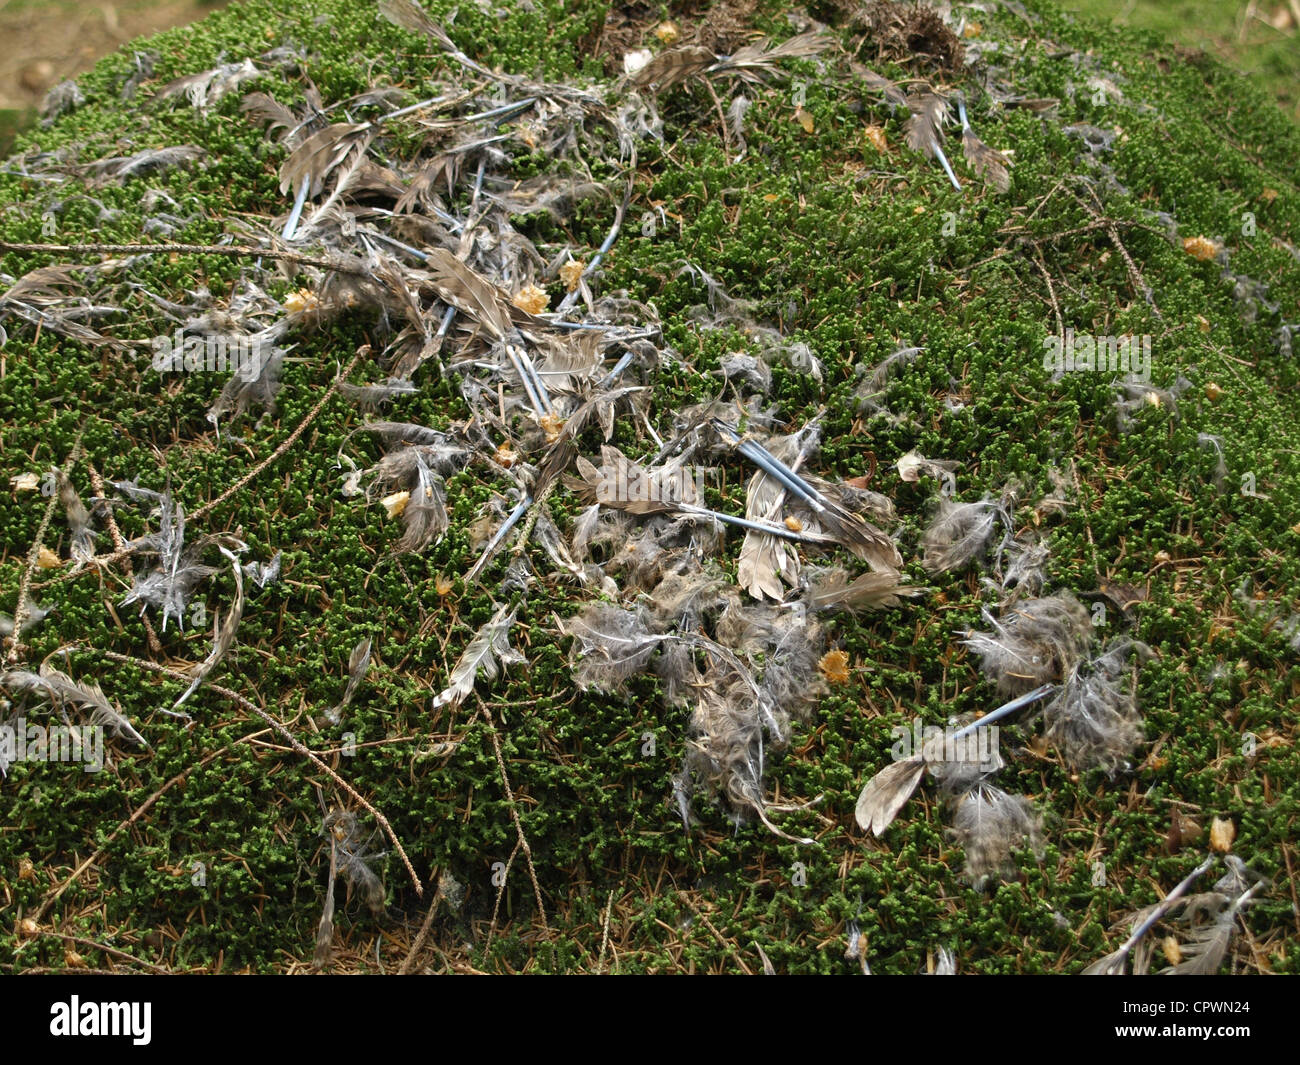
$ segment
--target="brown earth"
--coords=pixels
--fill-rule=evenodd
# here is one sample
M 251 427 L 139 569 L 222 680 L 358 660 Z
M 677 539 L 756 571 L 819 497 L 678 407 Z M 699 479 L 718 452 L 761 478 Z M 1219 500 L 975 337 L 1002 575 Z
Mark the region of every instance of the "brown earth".
M 26 112 L 37 107 L 48 89 L 63 80 L 73 78 L 132 39 L 196 21 L 224 5 L 225 0 L 125 0 L 119 3 L 78 3 L 73 0 L 0 0 L 0 39 L 5 43 L 0 58 L 0 110 Z

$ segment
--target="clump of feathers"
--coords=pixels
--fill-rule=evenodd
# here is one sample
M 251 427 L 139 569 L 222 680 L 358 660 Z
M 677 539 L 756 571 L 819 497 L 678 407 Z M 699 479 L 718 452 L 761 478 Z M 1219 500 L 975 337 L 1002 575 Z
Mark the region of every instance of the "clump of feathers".
M 983 780 L 950 801 L 951 822 L 948 832 L 952 840 L 964 849 L 966 860 L 966 875 L 978 890 L 994 880 L 1015 873 L 1014 851 L 1027 849 L 1040 859 L 1043 853 L 1042 818 L 1031 801 L 1023 796 L 1013 795 Z
M 199 557 L 212 538 L 205 537 L 187 547 L 185 540 L 185 513 L 183 505 L 176 501 L 169 486 L 161 493 L 141 487 L 132 481 L 114 482 L 114 487 L 132 499 L 151 501 L 158 505 L 159 530 L 125 545 L 133 554 L 148 553 L 156 555 L 157 563 L 153 569 L 136 574 L 132 587 L 122 601 L 124 605 L 139 602 L 162 612 L 162 627 L 165 631 L 168 618 L 175 618 L 178 625 L 183 628 L 188 603 L 199 583 L 216 572 L 216 568 L 200 562 Z
M 985 551 L 1000 518 L 1009 524 L 1009 518 L 1002 504 L 987 500 L 971 503 L 959 503 L 940 495 L 935 515 L 922 536 L 923 553 L 922 564 L 928 573 L 936 574 L 959 569 L 979 559 Z
M 1013 606 L 999 620 L 984 609 L 983 616 L 992 632 L 965 632 L 963 643 L 979 655 L 984 674 L 996 684 L 999 694 L 1007 697 L 1023 694 L 1045 683 L 1059 681 L 1070 674 L 1086 653 L 1092 638 L 1091 616 L 1070 592 L 1062 591 L 1051 596 L 1025 600 Z
M 1136 697 L 1136 676 L 1139 663 L 1154 656 L 1147 644 L 1120 637 L 1093 659 L 1076 663 L 1068 672 L 1059 693 L 1043 706 L 1047 739 L 1058 747 L 1072 766 L 1079 769 L 1100 768 L 1112 773 L 1129 767 L 1128 760 L 1143 738 L 1142 720 Z

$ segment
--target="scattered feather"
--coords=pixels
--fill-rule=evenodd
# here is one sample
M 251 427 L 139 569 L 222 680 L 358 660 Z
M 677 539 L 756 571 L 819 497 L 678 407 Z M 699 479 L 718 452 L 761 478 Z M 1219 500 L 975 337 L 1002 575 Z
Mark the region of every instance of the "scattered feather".
M 235 597 L 223 618 L 214 618 L 213 645 L 209 655 L 191 671 L 192 680 L 190 686 L 177 700 L 172 709 L 175 713 L 221 661 L 234 643 L 236 633 L 241 620 L 245 601 L 242 570 L 235 555 L 223 546 L 220 551 L 231 563 L 235 584 Z
M 1009 524 L 1009 518 L 1001 504 L 984 500 L 973 503 L 958 503 L 940 495 L 937 512 L 921 537 L 924 550 L 922 564 L 928 573 L 936 574 L 959 569 L 977 560 L 984 552 L 1000 517 Z
M 273 413 L 281 382 L 284 360 L 287 350 L 274 343 L 285 330 L 282 324 L 245 339 L 253 356 L 247 365 L 235 371 L 207 412 L 206 419 L 216 427 L 221 419 L 228 415 L 239 415 L 254 407 Z
M 1130 935 L 1118 949 L 1104 956 L 1084 969 L 1081 975 L 1124 975 L 1128 964 L 1129 956 L 1161 918 L 1173 908 L 1191 886 L 1213 863 L 1213 857 L 1206 859 L 1172 890 L 1161 902 L 1138 911 L 1119 923 L 1129 925 Z M 1136 957 L 1133 969 L 1135 974 L 1146 972 L 1150 952 L 1145 952 L 1147 957 L 1140 960 Z
M 355 385 L 345 382 L 339 383 L 339 391 L 344 397 L 357 404 L 362 410 L 371 412 L 388 403 L 398 396 L 416 394 L 419 390 L 413 382 L 403 379 L 391 378 L 386 382 L 370 385 Z
M 648 620 L 643 611 L 624 609 L 603 603 L 592 603 L 572 617 L 559 623 L 560 634 L 575 639 L 570 654 L 570 665 L 574 681 L 581 691 L 595 690 L 613 693 L 621 691 L 631 678 L 645 669 L 654 653 L 664 641 L 663 637 L 648 630 Z
M 966 875 L 978 890 L 991 880 L 1014 873 L 1013 851 L 1028 848 L 1038 859 L 1042 857 L 1042 818 L 1029 800 L 1022 796 L 1014 796 L 990 784 L 981 782 L 955 800 L 949 833 L 956 844 L 962 847 L 966 855 Z
M 157 99 L 164 100 L 185 95 L 195 109 L 205 113 L 222 98 L 246 82 L 261 77 L 261 73 L 248 58 L 241 62 L 225 64 L 210 70 L 177 79 L 160 88 Z
M 810 574 L 806 580 L 808 609 L 815 611 L 841 609 L 851 612 L 862 610 L 878 610 L 901 605 L 904 597 L 914 598 L 926 593 L 930 589 L 905 585 L 899 573 L 881 572 L 864 573 L 850 581 L 845 570 L 838 568 L 825 568 Z
M 896 464 L 899 475 L 904 482 L 917 483 L 922 476 L 932 477 L 950 490 L 944 494 L 951 495 L 955 482 L 952 475 L 963 463 L 949 460 L 935 460 L 929 459 L 912 450 L 900 458 Z
M 358 643 L 351 652 L 348 668 L 348 679 L 341 701 L 324 715 L 330 724 L 337 726 L 341 719 L 343 710 L 351 704 L 357 690 L 370 668 L 372 639 L 368 637 Z
M 1116 640 L 1101 654 L 1089 661 L 1078 662 L 1068 670 L 1060 692 L 1043 709 L 1047 739 L 1059 747 L 1069 763 L 1078 769 L 1101 768 L 1112 773 L 1129 765 L 1128 760 L 1143 738 L 1142 721 L 1136 698 L 1136 679 L 1137 663 L 1153 656 L 1151 649 L 1142 643 L 1125 638 Z
M 245 578 L 261 589 L 278 580 L 280 576 L 282 561 L 282 552 L 277 551 L 268 563 L 261 563 L 254 560 L 243 565 L 243 573 Z
M 104 184 L 110 181 L 120 184 L 131 178 L 151 172 L 179 167 L 205 157 L 206 153 L 203 149 L 189 144 L 155 149 L 146 149 L 128 156 L 114 156 L 94 161 L 85 167 L 85 173 L 99 184 Z
M 1118 429 L 1122 434 L 1134 428 L 1140 411 L 1150 409 L 1164 409 L 1173 421 L 1178 419 L 1177 404 L 1179 399 L 1193 384 L 1180 374 L 1174 385 L 1167 389 L 1159 388 L 1147 382 L 1129 378 L 1116 382 L 1115 409 Z
M 926 771 L 926 761 L 921 757 L 916 756 L 891 763 L 870 779 L 858 798 L 855 809 L 855 818 L 860 827 L 878 837 L 884 833 L 919 785 Z
M 185 543 L 185 515 L 183 506 L 173 498 L 170 486 L 162 493 L 157 493 L 128 481 L 114 483 L 114 487 L 133 498 L 151 500 L 159 505 L 159 531 L 128 543 L 126 548 L 134 553 L 150 552 L 157 555 L 158 563 L 153 570 L 136 574 L 132 587 L 122 601 L 124 606 L 138 602 L 162 611 L 162 626 L 165 632 L 168 619 L 175 618 L 179 626 L 183 627 L 187 605 L 198 583 L 217 572 L 215 568 L 199 562 L 198 558 L 207 540 L 187 547 Z
M 90 724 L 104 727 L 111 734 L 141 747 L 148 747 L 147 743 L 120 711 L 112 705 L 100 687 L 91 681 L 79 682 L 51 665 L 48 658 L 40 664 L 38 673 L 21 670 L 0 673 L 0 686 L 11 691 L 27 691 L 45 699 L 58 708 L 73 706 L 89 712 Z
M 662 91 L 703 72 L 715 62 L 716 57 L 709 50 L 696 46 L 684 46 L 667 50 L 636 68 L 628 77 L 629 83 L 638 88 L 651 88 Z
M 90 516 L 66 472 L 60 470 L 57 477 L 58 498 L 64 509 L 72 536 L 71 555 L 74 561 L 82 564 L 94 556 L 93 534 L 90 523 Z
M 499 608 L 493 618 L 482 626 L 465 650 L 450 673 L 448 686 L 434 698 L 431 707 L 435 709 L 448 704 L 459 705 L 472 691 L 480 669 L 488 681 L 495 680 L 501 670 L 511 664 L 524 663 L 528 660 L 523 654 L 511 647 L 509 640 L 509 630 L 514 621 L 515 611 L 507 605 Z
M 1222 491 L 1228 472 L 1224 457 L 1221 437 L 1213 434 L 1205 433 L 1198 433 L 1197 440 L 1198 446 L 1212 450 L 1216 458 L 1216 462 L 1212 477 L 1216 488 Z
M 43 607 L 29 601 L 21 629 L 20 635 L 29 631 L 42 621 L 52 612 L 53 607 Z M 0 637 L 8 637 L 14 635 L 14 618 L 8 614 L 0 613 Z
M 385 891 L 381 880 L 370 865 L 384 857 L 384 853 L 371 851 L 369 840 L 365 838 L 356 815 L 350 811 L 334 810 L 324 818 L 324 830 L 330 836 L 336 857 L 332 865 L 347 887 L 349 900 L 355 894 L 376 919 L 383 916 Z
M 1217 974 L 1227 956 L 1236 928 L 1237 918 L 1243 907 L 1251 902 L 1256 892 L 1265 885 L 1261 880 L 1232 899 L 1216 893 L 1213 901 L 1222 907 L 1213 917 L 1194 927 L 1187 937 L 1178 942 L 1182 959 L 1179 963 L 1161 971 L 1160 975 L 1177 975 L 1208 976 Z
M 1008 161 L 1001 153 L 991 148 L 976 135 L 970 125 L 966 112 L 964 100 L 958 96 L 959 113 L 963 132 L 963 152 L 967 161 L 978 176 L 997 192 L 1004 194 L 1010 190 L 1011 181 L 1008 171 Z
M 941 130 L 949 115 L 948 104 L 943 98 L 932 92 L 923 92 L 910 95 L 905 99 L 910 115 L 905 124 L 905 135 L 908 146 L 929 158 L 939 161 L 953 186 L 960 192 L 961 186 L 943 150 L 941 143 Z

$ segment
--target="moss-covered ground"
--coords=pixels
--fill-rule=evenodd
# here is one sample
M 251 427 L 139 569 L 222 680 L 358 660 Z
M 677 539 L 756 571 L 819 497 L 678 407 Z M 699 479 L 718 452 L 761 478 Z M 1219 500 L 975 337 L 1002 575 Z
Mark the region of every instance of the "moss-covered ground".
M 949 946 L 964 973 L 1074 973 L 1118 943 L 1109 928 L 1124 913 L 1158 899 L 1200 859 L 1211 819 L 1231 819 L 1235 853 L 1272 879 L 1231 962 L 1238 971 L 1300 970 L 1294 883 L 1300 657 L 1286 621 L 1300 611 L 1300 361 L 1278 349 L 1279 328 L 1300 319 L 1300 129 L 1244 78 L 1143 36 L 1064 17 L 1047 3 L 981 5 L 977 38 L 1007 45 L 997 62 L 1023 96 L 1060 99 L 1059 115 L 991 107 L 968 72 L 929 77 L 967 89 L 973 122 L 990 144 L 1015 151 L 1012 191 L 995 196 L 957 158 L 958 193 L 936 165 L 909 150 L 881 98 L 831 60 L 787 66 L 804 88 L 813 132 L 796 119 L 788 83 L 753 92 L 743 159 L 723 142 L 710 95 L 698 83 L 667 92 L 664 146 L 644 145 L 629 218 L 661 206 L 671 224 L 625 228 L 597 285 L 654 303 L 686 367 L 662 369 L 651 412 L 663 431 L 684 403 L 716 393 L 718 357 L 745 342 L 701 331 L 685 314 L 704 291 L 680 265 L 688 260 L 809 346 L 825 367 L 824 385 L 788 367 L 775 367 L 771 401 L 796 426 L 825 406 L 825 442 L 815 470 L 829 478 L 875 470 L 901 517 L 900 545 L 914 581 L 935 590 L 898 611 L 836 621 L 831 639 L 851 656 L 851 678 L 773 755 L 766 783 L 778 802 L 826 797 L 815 809 L 785 819 L 817 846 L 790 844 L 713 806 L 686 833 L 671 802 L 688 714 L 667 710 L 642 681 L 633 698 L 574 691 L 554 618 L 572 612 L 571 592 L 542 582 L 521 605 L 514 640 L 531 664 L 492 684 L 482 683 L 547 911 L 542 927 L 522 855 L 513 862 L 489 939 L 496 893 L 493 864 L 508 862 L 518 839 L 485 721 L 471 700 L 458 709 L 429 706 L 493 597 L 459 579 L 475 558 L 468 531 L 494 487 L 473 471 L 448 484 L 451 531 L 434 549 L 395 561 L 383 509 L 340 496 L 336 454 L 360 419 L 355 406 L 335 396 L 303 437 L 249 487 L 205 516 L 202 530 L 236 532 L 260 559 L 282 550 L 284 578 L 249 597 L 236 649 L 212 679 L 274 712 L 386 815 L 426 884 L 449 872 L 466 888 L 462 907 L 436 913 L 419 964 L 438 971 L 760 972 L 759 943 L 778 972 L 843 972 L 847 923 L 857 920 L 874 972 L 911 973 Z M 116 567 L 59 580 L 58 571 L 38 570 L 32 597 L 55 612 L 25 636 L 24 663 L 75 642 L 71 672 L 99 680 L 152 746 L 116 748 L 102 774 L 19 763 L 0 784 L 0 967 L 284 971 L 309 965 L 328 869 L 318 794 L 337 802 L 330 781 L 259 720 L 211 689 L 192 698 L 188 730 L 159 712 L 184 685 L 103 659 L 99 651 L 163 660 L 203 658 L 210 637 L 198 626 L 161 633 L 162 655 L 151 652 L 133 608 L 118 606 L 130 580 Z M 962 499 L 976 499 L 1017 476 L 1026 500 L 1071 468 L 1076 505 L 1041 519 L 1052 558 L 1049 588 L 1134 587 L 1130 618 L 1109 604 L 1111 632 L 1127 627 L 1159 652 L 1139 675 L 1147 741 L 1131 774 L 1071 774 L 1033 727 L 1009 725 L 1003 745 L 1015 753 L 1000 782 L 1048 811 L 1046 853 L 1021 856 L 1019 875 L 982 893 L 962 881 L 962 855 L 943 835 L 942 816 L 926 788 L 879 841 L 862 833 L 852 817 L 860 784 L 888 761 L 889 728 L 995 704 L 993 691 L 953 633 L 981 624 L 979 570 L 928 579 L 916 561 L 931 488 L 899 481 L 893 465 L 908 450 L 961 462 Z M 238 93 L 205 114 L 149 100 L 147 86 L 282 45 L 300 48 L 326 102 L 359 93 L 375 81 L 420 90 L 444 63 L 424 43 L 350 0 L 251 0 L 147 43 L 158 54 L 154 77 L 131 105 L 118 102 L 131 51 L 107 58 L 78 82 L 88 102 L 16 148 L 75 146 L 83 161 L 170 144 L 199 144 L 207 158 L 180 168 L 78 193 L 45 188 L 0 166 L 0 240 L 140 242 L 145 188 L 164 188 L 191 220 L 174 240 L 207 244 L 241 216 L 284 214 L 276 172 L 284 151 L 239 113 Z M 276 411 L 216 436 L 205 417 L 221 379 L 201 374 L 161 377 L 146 358 L 95 349 L 8 320 L 0 354 L 0 607 L 11 612 L 46 502 L 9 488 L 9 477 L 63 465 L 80 433 L 84 455 L 72 476 L 86 498 L 88 469 L 158 487 L 167 479 L 194 511 L 272 453 L 314 406 L 374 321 L 347 317 L 297 338 Z M 538 0 L 500 16 L 460 3 L 452 36 L 486 65 L 553 78 L 599 79 L 601 4 Z M 1127 433 L 1117 431 L 1112 375 L 1043 370 L 1043 341 L 1063 324 L 1080 333 L 1151 335 L 1154 384 L 1192 383 L 1175 405 L 1148 405 Z M 375 972 L 401 965 L 427 912 L 396 854 L 382 864 L 388 912 L 341 906 L 335 968 Z M 242 264 L 232 257 L 154 256 L 131 271 L 154 292 L 231 291 Z M 925 352 L 889 386 L 897 422 L 858 414 L 860 369 L 913 343 Z M 437 427 L 467 414 L 455 382 L 427 373 L 393 416 Z M 338 702 L 350 649 L 372 636 L 376 662 L 348 714 L 356 753 L 341 754 L 339 731 L 317 723 Z M 1119 128 L 1113 148 L 1094 157 L 1122 190 L 1105 193 L 1114 235 L 1089 210 L 1079 174 L 1109 184 L 1064 126 Z M 1246 303 L 1218 264 L 1184 251 L 1185 237 L 1221 242 L 1233 273 L 1269 285 L 1267 305 Z M 575 247 L 596 248 L 610 226 L 613 204 L 593 200 L 564 226 Z M 117 334 L 145 339 L 173 328 L 142 298 Z M 738 461 L 710 502 L 742 512 L 746 471 Z M 645 25 L 671 14 L 686 27 L 709 18 L 708 4 L 642 10 Z M 748 17 L 755 30 L 789 37 L 781 5 L 764 4 Z M 57 256 L 0 254 L 0 271 L 17 277 Z M 1216 488 L 1214 456 L 1197 434 L 1221 435 L 1228 477 Z M 57 513 L 44 542 L 65 560 L 67 525 Z M 146 532 L 140 508 L 118 513 L 124 537 Z M 1202 828 L 1200 839 L 1171 838 L 1171 819 L 1181 816 Z M 232 591 L 220 575 L 202 596 L 219 608 Z M 565 491 L 554 498 L 557 521 L 577 510 Z M 297 87 L 251 85 L 294 103 Z M 518 173 L 538 173 L 546 160 L 520 155 Z M 868 122 L 885 127 L 885 151 L 863 132 Z M 882 74 L 916 72 L 866 54 Z M 489 569 L 488 589 L 500 581 L 504 560 Z M 1177 239 L 1150 212 L 1176 221 Z

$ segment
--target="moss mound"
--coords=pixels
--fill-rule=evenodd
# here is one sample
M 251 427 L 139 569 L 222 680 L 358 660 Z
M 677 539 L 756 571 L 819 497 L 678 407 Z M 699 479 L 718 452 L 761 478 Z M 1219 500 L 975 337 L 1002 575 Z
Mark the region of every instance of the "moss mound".
M 490 712 L 430 705 L 476 630 L 491 618 L 508 555 L 474 588 L 461 579 L 478 554 L 469 532 L 498 486 L 471 467 L 449 479 L 449 533 L 433 549 L 395 559 L 385 510 L 341 497 L 339 453 L 368 458 L 356 405 L 335 393 L 278 459 L 189 532 L 236 534 L 258 560 L 282 552 L 282 579 L 249 591 L 236 647 L 210 679 L 274 714 L 388 819 L 427 888 L 423 897 L 382 835 L 382 912 L 340 899 L 332 966 L 367 972 L 400 967 L 418 935 L 440 876 L 446 890 L 413 963 L 453 971 L 761 971 L 757 942 L 779 972 L 844 972 L 848 923 L 857 921 L 874 972 L 918 972 L 944 946 L 967 973 L 1074 972 L 1118 944 L 1111 922 L 1160 897 L 1198 862 L 1215 817 L 1235 825 L 1234 853 L 1280 884 L 1294 867 L 1300 674 L 1300 372 L 1291 338 L 1300 316 L 1300 130 L 1241 77 L 1149 38 L 1075 21 L 1038 2 L 955 7 L 960 41 L 927 24 L 943 55 L 907 54 L 907 26 L 877 3 L 869 16 L 895 28 L 889 55 L 864 45 L 861 16 L 832 3 L 810 8 L 839 42 L 835 51 L 782 63 L 786 77 L 749 87 L 743 150 L 701 79 L 662 91 L 663 141 L 642 143 L 627 222 L 594 287 L 655 305 L 680 362 L 654 375 L 650 420 L 667 435 L 674 410 L 720 393 L 722 357 L 757 346 L 741 329 L 707 328 L 690 309 L 707 301 L 698 270 L 822 361 L 821 382 L 790 363 L 773 363 L 767 402 L 793 427 L 825 410 L 815 473 L 832 480 L 866 475 L 895 502 L 908 574 L 933 591 L 903 608 L 829 623 L 848 672 L 765 769 L 776 802 L 824 800 L 781 823 L 818 844 L 802 848 L 704 801 L 687 833 L 671 802 L 690 719 L 642 678 L 626 698 L 576 692 L 555 618 L 573 613 L 579 593 L 543 576 L 519 602 L 513 639 L 530 663 L 478 688 Z M 190 699 L 191 727 L 165 715 L 184 683 L 104 656 L 201 661 L 211 621 L 148 634 L 136 609 L 120 605 L 132 579 L 118 563 L 70 577 L 37 568 L 30 599 L 52 610 L 10 658 L 27 669 L 72 643 L 67 672 L 98 683 L 150 742 L 147 751 L 114 742 L 105 772 L 20 761 L 0 784 L 5 811 L 0 839 L 0 963 L 7 969 L 153 966 L 176 971 L 281 971 L 309 964 L 330 865 L 320 806 L 356 805 L 247 707 L 208 686 Z M 288 213 L 277 173 L 286 151 L 239 109 L 249 90 L 300 108 L 309 76 L 326 106 L 383 85 L 413 102 L 454 67 L 440 49 L 349 1 L 251 0 L 106 58 L 0 169 L 0 242 L 214 245 L 246 223 Z M 1158 652 L 1137 676 L 1145 742 L 1129 773 L 1073 772 L 1029 720 L 1004 728 L 1001 784 L 1047 811 L 1042 860 L 1023 852 L 1007 880 L 976 892 L 928 787 L 879 840 L 856 828 L 852 806 L 863 781 L 889 761 L 890 728 L 990 709 L 998 698 L 954 633 L 981 627 L 987 565 L 930 577 L 919 564 L 934 482 L 900 482 L 894 463 L 909 451 L 959 462 L 958 497 L 970 502 L 1020 484 L 1016 529 L 1037 529 L 1052 551 L 1046 588 L 1074 590 L 1113 634 L 1129 633 Z M 193 513 L 286 443 L 361 344 L 382 345 L 383 323 L 367 312 L 296 334 L 273 415 L 207 421 L 223 377 L 155 373 L 146 344 L 176 328 L 146 291 L 177 302 L 200 287 L 229 299 L 251 266 L 234 255 L 135 255 L 95 282 L 130 314 L 81 320 L 135 346 L 85 344 L 9 314 L 0 366 L 1 481 L 64 466 L 80 440 L 72 481 L 88 499 L 90 471 L 173 493 Z M 506 6 L 462 4 L 448 30 L 458 47 L 488 68 L 606 88 L 625 48 L 653 46 L 661 19 L 723 51 L 797 30 L 779 4 L 605 5 L 535 0 Z M 977 134 L 1014 160 L 1009 191 L 998 195 L 965 164 L 956 133 L 944 141 L 963 188 L 906 143 L 902 120 L 854 65 L 964 93 Z M 60 508 L 45 530 L 46 498 L 15 486 L 0 514 L 0 606 L 12 612 L 37 538 L 70 569 L 71 538 Z M 1053 373 L 1043 355 L 1053 336 L 1150 337 L 1151 386 L 1117 412 L 1114 372 Z M 1255 938 L 1235 967 L 1297 972 L 1291 899 L 1278 887 L 1243 915 Z M 608 232 L 618 200 L 594 198 L 557 220 L 537 212 L 516 222 L 534 241 L 594 252 Z M 468 415 L 456 378 L 424 369 L 390 416 L 439 428 Z M 259 76 L 206 107 L 156 93 L 175 78 L 250 59 Z M 193 161 L 110 180 L 79 164 L 182 144 L 202 149 Z M 319 720 L 340 698 L 350 651 L 368 636 L 376 659 L 338 729 Z M 907 344 L 923 351 L 864 409 L 863 372 Z M 0 253 L 4 285 L 48 263 L 98 262 L 98 254 Z M 708 495 L 715 508 L 743 514 L 747 467 L 737 457 Z M 511 136 L 506 169 L 521 180 L 548 172 L 549 158 Z M 425 135 L 414 121 L 385 129 L 380 154 L 409 159 Z M 221 612 L 234 594 L 228 566 L 217 573 L 196 597 Z M 125 540 L 151 531 L 148 506 L 114 509 Z M 286 268 L 268 281 L 269 297 L 285 302 L 300 285 Z M 622 194 L 617 166 L 592 158 L 591 178 Z M 566 488 L 551 501 L 562 527 L 580 508 Z M 1033 504 L 1060 490 L 1072 498 L 1062 511 Z M 632 427 L 614 441 L 637 451 Z

